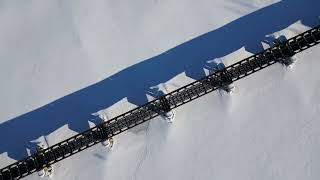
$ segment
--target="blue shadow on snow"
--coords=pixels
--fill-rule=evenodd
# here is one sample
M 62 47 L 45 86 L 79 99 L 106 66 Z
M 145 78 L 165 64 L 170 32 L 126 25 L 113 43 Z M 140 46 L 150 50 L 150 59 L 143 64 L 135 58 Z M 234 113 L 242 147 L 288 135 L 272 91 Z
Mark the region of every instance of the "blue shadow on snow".
M 192 78 L 197 79 L 204 76 L 204 68 L 211 65 L 207 61 L 225 56 L 243 47 L 248 51 L 254 53 L 262 50 L 261 41 L 265 40 L 267 35 L 281 30 L 300 20 L 304 24 L 311 27 L 317 25 L 318 21 L 320 2 L 319 0 L 283 0 L 283 1 L 273 4 L 237 19 L 219 28 L 188 41 L 161 54 L 131 66 L 95 84 L 80 90 L 61 98 L 42 107 L 0 124 L 0 153 L 7 152 L 10 158 L 18 160 L 26 156 L 26 147 L 30 147 L 35 146 L 30 142 L 41 136 L 47 135 L 68 123 L 69 128 L 77 132 L 80 132 L 89 128 L 88 120 L 95 119 L 91 114 L 100 110 L 107 108 L 126 97 L 133 104 L 139 105 L 147 101 L 146 94 L 150 92 L 150 88 L 166 81 L 183 72 L 188 76 Z

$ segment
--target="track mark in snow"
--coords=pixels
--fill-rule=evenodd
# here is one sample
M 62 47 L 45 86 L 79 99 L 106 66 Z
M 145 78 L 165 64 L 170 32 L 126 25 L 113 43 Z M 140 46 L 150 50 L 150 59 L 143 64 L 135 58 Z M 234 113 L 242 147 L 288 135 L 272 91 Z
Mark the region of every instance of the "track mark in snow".
M 32 75 L 33 75 L 37 74 L 39 71 L 38 64 L 36 63 L 34 63 L 32 69 Z M 33 77 L 35 76 L 31 76 Z
M 141 153 L 141 157 L 139 159 L 134 171 L 133 180 L 136 180 L 137 178 L 138 173 L 142 166 L 146 158 L 149 153 L 148 144 L 148 143 L 146 140 L 145 147 L 142 154 Z M 145 136 L 147 139 L 149 135 L 149 130 L 150 122 L 148 122 L 146 127 Z
M 82 40 L 81 35 L 78 28 L 76 23 L 75 18 L 72 7 L 70 4 L 66 4 L 66 2 L 62 1 L 58 1 L 59 7 L 62 13 L 66 17 L 66 23 L 70 26 L 71 26 L 70 31 L 73 40 L 77 46 L 83 49 L 86 55 L 87 57 L 88 55 L 87 51 L 84 45 Z

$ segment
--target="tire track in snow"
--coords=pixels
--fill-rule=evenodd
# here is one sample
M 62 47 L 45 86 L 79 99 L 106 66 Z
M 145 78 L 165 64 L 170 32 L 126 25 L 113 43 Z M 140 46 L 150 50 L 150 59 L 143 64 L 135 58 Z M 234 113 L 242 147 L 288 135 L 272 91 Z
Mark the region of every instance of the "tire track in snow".
M 133 178 L 131 179 L 136 180 L 137 178 L 138 172 L 139 172 L 148 154 L 149 154 L 148 141 L 146 140 L 145 148 L 144 149 L 142 153 L 140 158 L 139 159 L 134 171 Z M 146 130 L 145 135 L 147 139 L 149 136 L 149 130 L 150 122 L 148 122 L 146 128 Z

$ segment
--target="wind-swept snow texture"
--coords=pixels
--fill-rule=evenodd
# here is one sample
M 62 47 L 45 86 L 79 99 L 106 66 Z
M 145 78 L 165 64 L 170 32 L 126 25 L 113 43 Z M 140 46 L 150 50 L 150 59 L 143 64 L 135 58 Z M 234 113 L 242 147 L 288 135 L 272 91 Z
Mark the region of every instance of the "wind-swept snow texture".
M 93 114 L 97 112 L 102 113 L 111 118 L 149 100 L 158 93 L 159 88 L 171 91 L 205 75 L 220 62 L 229 65 L 263 49 L 261 41 L 271 41 L 273 36 L 285 35 L 289 38 L 319 24 L 320 1 L 316 0 L 228 0 L 174 1 L 170 0 L 106 1 L 27 1 L 4 0 L 0 2 L 0 80 L 1 84 L 0 103 L 0 165 L 3 167 L 26 156 L 29 149 L 34 149 L 37 141 L 46 141 L 50 146 L 88 128 L 99 121 Z M 136 179 L 221 179 L 225 180 L 270 179 L 282 180 L 303 179 L 318 179 L 320 175 L 320 131 L 319 124 L 320 106 L 319 45 L 297 55 L 298 61 L 293 69 L 288 69 L 279 64 L 273 66 L 237 82 L 235 91 L 232 95 L 216 92 L 176 109 L 174 122 L 170 124 L 160 117 L 116 137 L 114 146 L 110 151 L 102 145 L 98 145 L 54 165 L 54 175 L 51 179 L 115 179 L 119 180 Z M 40 179 L 36 173 L 24 179 Z

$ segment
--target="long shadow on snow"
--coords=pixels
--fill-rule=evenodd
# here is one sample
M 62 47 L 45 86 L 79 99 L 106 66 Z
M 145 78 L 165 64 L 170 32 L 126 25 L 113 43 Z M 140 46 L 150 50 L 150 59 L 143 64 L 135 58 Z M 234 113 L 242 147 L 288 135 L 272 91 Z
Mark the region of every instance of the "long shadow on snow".
M 129 67 L 111 76 L 100 82 L 66 96 L 35 110 L 0 124 L 0 153 L 8 152 L 9 157 L 19 160 L 26 155 L 26 148 L 33 144 L 29 142 L 36 139 L 41 136 L 49 134 L 68 123 L 69 128 L 75 131 L 80 132 L 88 128 L 88 120 L 93 118 L 90 114 L 109 107 L 123 98 L 127 97 L 129 102 L 139 105 L 147 101 L 146 96 L 151 87 L 167 81 L 180 73 L 185 72 L 187 76 L 196 79 L 204 75 L 203 68 L 208 65 L 207 61 L 227 55 L 243 47 L 250 52 L 254 53 L 261 50 L 261 41 L 264 40 L 266 35 L 279 31 L 300 20 L 306 25 L 311 26 L 316 25 L 319 14 L 320 0 L 285 0 L 266 7 L 249 14 L 227 24 L 222 27 L 202 35 L 171 49 L 166 52 Z

